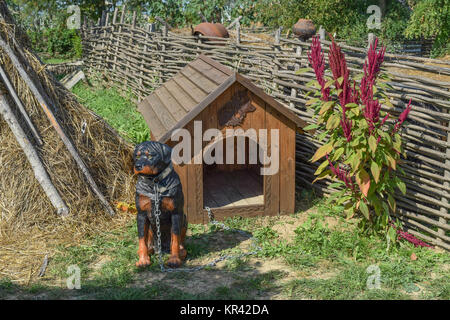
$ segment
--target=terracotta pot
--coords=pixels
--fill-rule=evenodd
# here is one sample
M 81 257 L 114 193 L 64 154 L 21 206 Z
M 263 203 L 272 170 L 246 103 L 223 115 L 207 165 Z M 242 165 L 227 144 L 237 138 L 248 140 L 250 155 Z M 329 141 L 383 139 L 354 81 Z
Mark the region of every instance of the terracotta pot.
M 316 29 L 314 25 L 311 20 L 307 19 L 299 19 L 297 23 L 293 26 L 293 33 L 297 36 L 302 40 L 305 41 L 310 38 L 316 33 Z
M 225 38 L 229 38 L 229 34 L 225 27 L 222 24 L 218 23 L 209 23 L 205 22 L 198 25 L 194 28 L 194 30 L 193 34 L 195 35 L 199 35 L 215 37 Z

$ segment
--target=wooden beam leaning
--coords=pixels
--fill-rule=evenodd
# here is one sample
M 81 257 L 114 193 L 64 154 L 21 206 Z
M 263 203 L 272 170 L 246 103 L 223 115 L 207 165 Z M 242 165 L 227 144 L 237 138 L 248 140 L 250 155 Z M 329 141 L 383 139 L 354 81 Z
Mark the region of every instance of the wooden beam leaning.
M 9 93 L 14 100 L 20 111 L 31 131 L 38 145 L 42 146 L 43 142 L 37 130 L 28 115 L 24 107 L 22 102 L 19 97 L 18 97 L 16 92 L 4 70 L 0 65 L 0 73 L 1 77 L 7 88 Z
M 8 101 L 3 93 L 0 92 L 0 112 L 13 133 L 17 141 L 24 152 L 34 172 L 35 177 L 43 189 L 52 204 L 56 210 L 58 215 L 65 216 L 70 212 L 68 208 L 62 199 L 58 191 L 52 183 L 48 174 L 44 166 L 39 157 L 37 152 L 21 127 L 10 106 Z
M 16 55 L 8 44 L 0 37 L 0 45 L 5 52 L 9 57 L 22 78 L 33 94 L 38 101 L 45 114 L 65 145 L 77 164 L 77 165 L 84 175 L 91 188 L 97 196 L 106 210 L 111 216 L 116 214 L 101 192 L 86 166 L 67 135 L 64 131 L 51 110 L 48 106 L 43 96 L 33 81 L 24 69 Z

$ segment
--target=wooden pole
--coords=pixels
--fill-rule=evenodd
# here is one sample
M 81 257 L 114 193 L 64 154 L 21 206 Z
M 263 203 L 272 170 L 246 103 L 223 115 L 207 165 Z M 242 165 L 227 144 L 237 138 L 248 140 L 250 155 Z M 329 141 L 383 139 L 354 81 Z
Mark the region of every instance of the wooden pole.
M 91 175 L 88 169 L 79 155 L 69 138 L 64 131 L 42 95 L 31 78 L 22 66 L 19 60 L 8 44 L 0 37 L 0 45 L 5 52 L 6 53 L 24 81 L 38 101 L 45 114 L 65 145 L 77 164 L 79 168 L 82 172 L 91 188 L 97 196 L 108 213 L 113 216 L 115 212 L 100 191 L 97 185 Z
M 368 36 L 368 46 L 367 48 L 369 49 L 371 45 L 373 46 L 375 42 L 375 38 L 376 38 L 374 33 L 369 33 Z
M 240 16 L 234 20 L 227 28 L 227 29 L 231 29 L 235 24 L 239 23 L 242 18 L 242 16 Z
M 240 44 L 240 22 L 238 19 L 236 22 L 236 43 L 239 44 Z
M 301 46 L 297 46 L 296 51 L 296 57 L 298 57 L 300 59 L 302 52 L 302 48 Z M 292 98 L 296 98 L 297 96 L 297 89 L 295 88 L 291 88 L 291 96 Z M 295 63 L 294 70 L 297 71 L 300 69 L 300 63 Z M 291 100 L 290 105 L 291 109 L 294 109 L 295 107 L 294 101 L 293 103 Z
M 55 187 L 52 183 L 48 174 L 44 166 L 39 157 L 37 152 L 21 127 L 10 106 L 6 97 L 3 93 L 0 93 L 0 112 L 13 133 L 17 141 L 24 152 L 33 170 L 35 177 L 43 189 L 48 198 L 56 210 L 58 215 L 65 216 L 69 214 L 69 210 Z
M 40 135 L 29 117 L 22 102 L 18 96 L 16 92 L 4 70 L 0 65 L 0 74 L 3 81 L 6 85 L 8 91 L 13 98 L 20 111 L 26 122 L 31 130 L 34 137 L 39 146 L 43 146 L 43 142 Z
M 325 33 L 326 33 L 324 28 L 322 27 L 324 26 L 320 26 L 319 31 L 320 42 L 321 41 L 322 41 L 326 39 L 325 37 Z

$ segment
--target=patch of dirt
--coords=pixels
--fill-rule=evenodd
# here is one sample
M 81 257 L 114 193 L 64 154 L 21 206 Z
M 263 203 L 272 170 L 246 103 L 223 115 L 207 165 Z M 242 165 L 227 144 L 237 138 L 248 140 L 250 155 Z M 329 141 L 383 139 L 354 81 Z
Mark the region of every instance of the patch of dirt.
M 309 216 L 307 212 L 295 217 L 291 216 L 280 216 L 273 226 L 272 229 L 277 232 L 277 233 L 282 240 L 286 240 L 288 243 L 292 242 L 295 237 L 295 230 L 300 226 L 306 222 Z

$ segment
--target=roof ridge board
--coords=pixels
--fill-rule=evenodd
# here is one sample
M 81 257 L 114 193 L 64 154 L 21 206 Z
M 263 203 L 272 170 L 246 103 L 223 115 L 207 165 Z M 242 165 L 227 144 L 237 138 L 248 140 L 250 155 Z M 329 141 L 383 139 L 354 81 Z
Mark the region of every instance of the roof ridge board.
M 219 85 L 224 82 L 218 82 L 220 81 L 216 80 L 207 74 L 198 69 L 197 67 L 191 64 L 188 64 L 187 67 L 189 67 L 193 69 L 204 77 L 211 81 L 212 82 L 217 85 Z M 209 66 L 211 67 L 211 70 L 215 69 L 214 68 L 213 66 Z M 224 74 L 229 77 L 231 76 L 229 75 L 228 75 Z
M 209 64 L 222 72 L 230 76 L 233 74 L 234 70 L 209 57 L 203 54 L 200 54 L 198 58 Z

